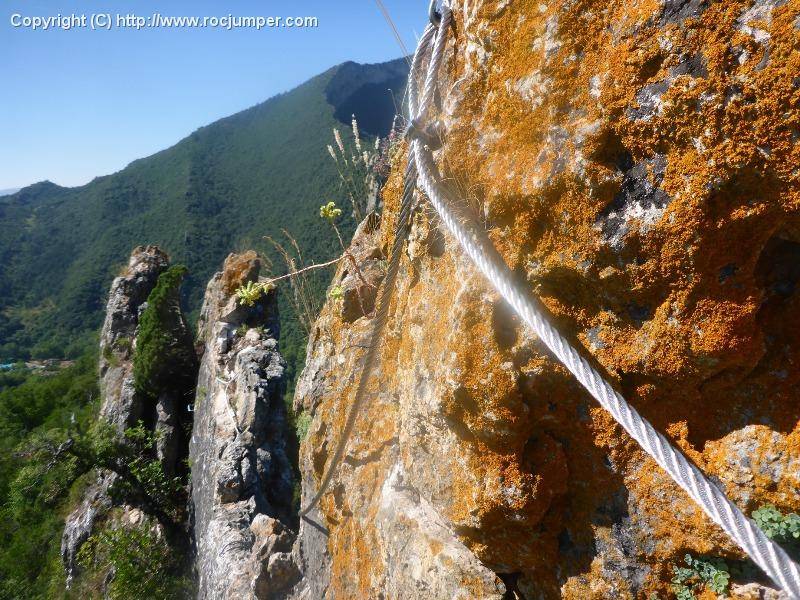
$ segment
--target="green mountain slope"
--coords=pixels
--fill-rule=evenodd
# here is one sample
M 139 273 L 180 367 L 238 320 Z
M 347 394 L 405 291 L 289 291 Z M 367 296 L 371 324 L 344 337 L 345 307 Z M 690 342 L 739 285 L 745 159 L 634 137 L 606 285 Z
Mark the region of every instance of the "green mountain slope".
M 197 311 L 207 280 L 229 252 L 252 247 L 268 255 L 272 252 L 263 235 L 279 237 L 281 227 L 292 232 L 310 259 L 332 256 L 338 247 L 334 234 L 320 223 L 317 212 L 322 201 L 343 199 L 336 170 L 325 150 L 333 127 L 342 127 L 355 112 L 367 134 L 386 134 L 395 111 L 391 89 L 400 101 L 407 74 L 406 61 L 399 60 L 377 65 L 344 64 L 327 71 L 295 89 L 242 112 L 203 127 L 169 149 L 133 163 L 121 171 L 78 188 L 63 188 L 48 182 L 38 183 L 0 201 L 0 359 L 73 356 L 86 344 L 87 333 L 98 329 L 109 283 L 136 244 L 160 244 L 176 263 L 185 263 L 191 271 L 186 286 L 189 310 Z M 283 334 L 298 343 L 302 336 L 289 324 Z

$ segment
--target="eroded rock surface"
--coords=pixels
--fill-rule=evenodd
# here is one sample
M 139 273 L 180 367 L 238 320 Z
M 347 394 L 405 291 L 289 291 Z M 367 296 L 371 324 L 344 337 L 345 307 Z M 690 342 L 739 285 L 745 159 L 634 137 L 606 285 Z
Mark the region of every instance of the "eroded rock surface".
M 101 418 L 117 427 L 120 432 L 133 425 L 144 416 L 142 403 L 137 401 L 133 383 L 132 362 L 133 351 L 138 321 L 147 299 L 157 282 L 159 276 L 169 265 L 169 257 L 155 245 L 135 248 L 124 272 L 113 281 L 109 294 L 105 318 L 100 337 L 100 389 L 103 400 L 100 413 Z
M 278 317 L 275 291 L 265 295 L 251 307 L 239 305 L 233 294 L 238 287 L 257 278 L 261 263 L 254 253 L 228 256 L 222 271 L 214 276 L 208 286 L 199 325 L 203 353 L 194 408 L 194 424 L 190 450 L 195 539 L 197 551 L 198 597 L 211 599 L 284 598 L 299 576 L 291 550 L 295 535 L 291 527 L 294 474 L 287 453 L 287 416 L 283 401 L 285 364 L 277 349 Z
M 726 490 L 747 514 L 769 501 L 785 511 L 800 510 L 800 402 L 800 272 L 800 94 L 797 1 L 510 2 L 453 0 L 455 24 L 442 75 L 441 106 L 447 137 L 439 157 L 445 175 L 482 219 L 498 250 L 528 288 L 540 297 L 561 329 L 598 362 L 627 398 Z M 672 568 L 688 552 L 741 560 L 742 554 L 592 400 L 510 313 L 428 211 L 420 210 L 415 217 L 368 406 L 358 420 L 348 454 L 314 520 L 329 534 L 324 550 L 310 525 L 302 525 L 300 547 L 316 548 L 323 594 L 337 598 L 643 598 L 668 595 Z M 305 482 L 317 485 L 335 446 L 359 377 L 371 318 L 329 300 L 310 339 L 307 365 L 298 384 L 295 406 L 314 417 L 300 455 Z M 385 256 L 398 208 L 403 165 L 397 165 L 385 194 L 386 208 L 380 232 L 356 236 L 352 251 L 364 264 Z M 742 580 L 734 594 L 766 594 L 765 589 Z M 348 279 L 341 266 L 335 284 Z
M 145 403 L 134 389 L 132 356 L 140 313 L 160 274 L 169 266 L 168 256 L 155 245 L 135 248 L 122 275 L 115 278 L 110 289 L 105 318 L 100 337 L 100 356 L 99 367 L 101 399 L 100 419 L 116 427 L 120 434 L 143 417 L 146 411 Z M 79 549 L 92 533 L 96 519 L 104 515 L 112 505 L 109 490 L 115 476 L 108 472 L 100 472 L 95 483 L 90 485 L 78 507 L 67 517 L 61 543 L 61 554 L 67 573 L 69 584 L 77 571 L 76 557 Z

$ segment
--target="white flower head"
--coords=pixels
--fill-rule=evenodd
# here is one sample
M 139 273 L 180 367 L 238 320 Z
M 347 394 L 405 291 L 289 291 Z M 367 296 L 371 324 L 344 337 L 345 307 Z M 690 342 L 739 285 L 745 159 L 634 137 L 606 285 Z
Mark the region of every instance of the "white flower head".
M 338 147 L 343 156 L 344 156 L 344 146 L 339 132 L 338 129 L 334 128 L 333 131 L 335 140 Z
M 355 142 L 356 148 L 358 152 L 361 152 L 361 143 L 359 130 L 357 121 L 354 114 L 352 116 L 352 125 Z

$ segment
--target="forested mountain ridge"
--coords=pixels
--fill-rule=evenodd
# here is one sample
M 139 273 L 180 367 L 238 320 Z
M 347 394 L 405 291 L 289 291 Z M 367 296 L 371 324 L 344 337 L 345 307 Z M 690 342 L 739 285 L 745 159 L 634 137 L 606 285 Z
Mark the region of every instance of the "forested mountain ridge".
M 102 177 L 78 188 L 64 188 L 49 182 L 37 183 L 3 199 L 0 205 L 0 359 L 78 355 L 101 323 L 105 290 L 134 245 L 159 244 L 175 261 L 188 265 L 190 273 L 185 285 L 189 311 L 197 311 L 206 281 L 229 252 L 252 247 L 273 258 L 271 247 L 263 239 L 264 235 L 279 236 L 282 228 L 293 233 L 309 259 L 331 256 L 336 243 L 334 233 L 319 226 L 317 207 L 324 201 L 339 197 L 338 173 L 326 151 L 331 129 L 348 123 L 352 112 L 362 121 L 362 134 L 386 134 L 402 94 L 408 70 L 405 60 L 373 65 L 344 63 L 287 92 L 251 108 L 201 128 L 168 149 L 135 161 L 118 173 Z M 290 327 L 283 339 L 296 345 L 302 336 Z

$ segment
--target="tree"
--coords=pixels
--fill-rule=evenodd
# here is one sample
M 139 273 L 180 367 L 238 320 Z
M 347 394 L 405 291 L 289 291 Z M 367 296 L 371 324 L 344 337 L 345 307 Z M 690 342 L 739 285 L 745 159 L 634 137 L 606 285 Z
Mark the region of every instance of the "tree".
M 146 307 L 140 319 L 133 361 L 134 380 L 137 391 L 154 399 L 164 392 L 171 392 L 179 396 L 190 395 L 194 388 L 197 370 L 197 358 L 194 350 L 192 337 L 181 312 L 180 301 L 180 286 L 187 272 L 186 266 L 176 265 L 162 273 L 148 298 Z

